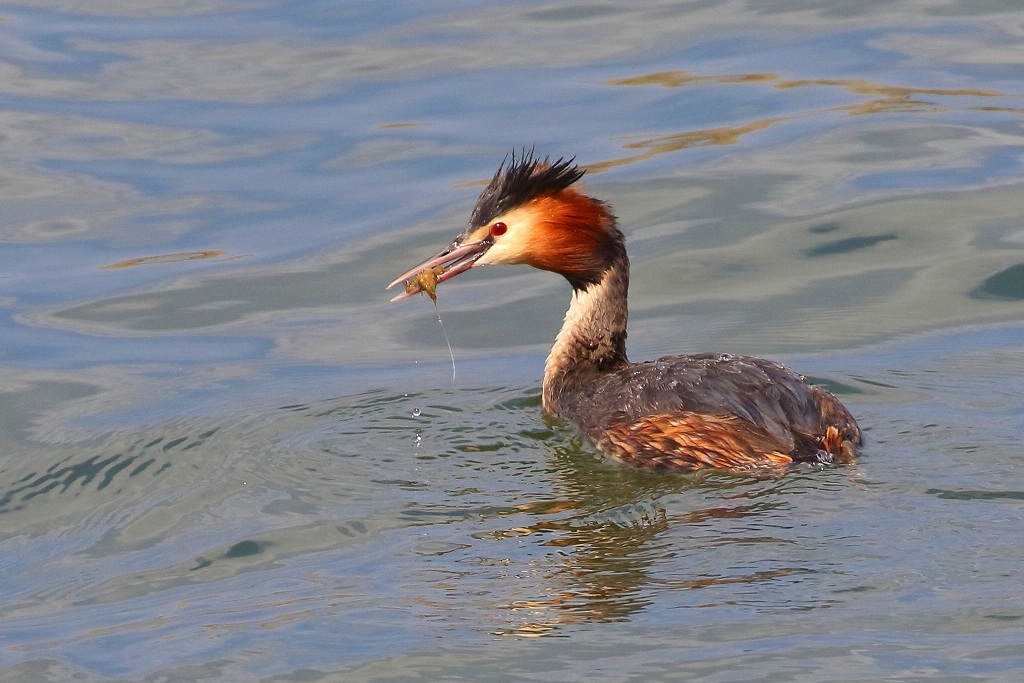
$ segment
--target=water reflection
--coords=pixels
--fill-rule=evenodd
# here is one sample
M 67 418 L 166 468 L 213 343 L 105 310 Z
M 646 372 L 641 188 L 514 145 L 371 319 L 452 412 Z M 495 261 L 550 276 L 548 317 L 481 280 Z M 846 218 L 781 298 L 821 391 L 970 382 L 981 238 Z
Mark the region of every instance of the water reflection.
M 942 111 L 942 107 L 933 102 L 911 99 L 916 96 L 991 98 L 1010 96 L 997 90 L 916 88 L 868 82 L 862 79 L 786 79 L 774 73 L 751 73 L 702 76 L 682 71 L 667 71 L 608 81 L 609 86 L 642 86 L 655 85 L 671 88 L 699 85 L 716 85 L 768 83 L 779 89 L 818 88 L 839 88 L 850 94 L 868 96 L 872 98 L 860 103 L 831 106 L 753 121 L 741 126 L 731 126 L 695 131 L 688 131 L 630 142 L 623 145 L 626 150 L 644 150 L 638 154 L 586 165 L 589 172 L 600 172 L 619 165 L 635 163 L 659 155 L 705 145 L 736 145 L 743 136 L 766 130 L 801 117 L 826 115 L 831 112 L 843 111 L 856 116 L 898 112 L 911 113 Z
M 639 149 L 644 150 L 642 153 L 586 165 L 588 172 L 601 172 L 616 166 L 635 163 L 663 154 L 676 152 L 690 148 L 707 145 L 730 145 L 738 143 L 743 136 L 766 130 L 777 124 L 791 120 L 791 117 L 785 116 L 758 120 L 742 126 L 727 126 L 697 131 L 688 131 L 627 143 L 621 147 L 628 150 Z
M 504 567 L 502 575 L 518 580 L 505 592 L 513 597 L 499 604 L 496 619 L 508 625 L 493 631 L 500 635 L 531 637 L 558 634 L 563 627 L 578 624 L 626 620 L 672 592 L 671 602 L 691 607 L 756 606 L 768 609 L 807 608 L 835 604 L 834 599 L 806 595 L 796 601 L 790 596 L 773 605 L 760 596 L 766 584 L 800 582 L 800 577 L 823 570 L 823 565 L 766 560 L 777 550 L 794 544 L 791 538 L 771 533 L 773 518 L 784 505 L 776 499 L 775 479 L 725 473 L 659 475 L 617 466 L 597 457 L 573 438 L 566 444 L 548 439 L 547 448 L 559 478 L 551 484 L 557 498 L 518 505 L 504 514 L 540 518 L 522 526 L 499 528 L 473 536 L 502 546 L 530 544 L 538 551 L 503 563 L 481 562 L 480 567 Z M 697 560 L 683 572 L 673 566 L 680 557 L 697 558 L 722 551 L 732 544 L 747 558 L 738 566 L 714 566 Z M 681 496 L 691 502 L 711 498 L 715 503 L 682 512 L 672 501 Z M 759 596 L 748 602 L 744 595 Z
M 852 94 L 879 96 L 886 100 L 905 100 L 913 95 L 992 97 L 1005 97 L 1009 95 L 997 90 L 964 88 L 954 89 L 907 87 L 871 82 L 860 78 L 844 79 L 786 79 L 775 73 L 747 73 L 704 76 L 677 70 L 654 73 L 609 81 L 607 85 L 622 86 L 660 85 L 664 87 L 677 88 L 691 85 L 769 83 L 780 89 L 812 87 L 838 87 Z
M 1016 264 L 1000 271 L 990 276 L 969 294 L 973 297 L 983 299 L 990 299 L 1007 301 L 1024 300 L 1024 264 Z
M 68 491 L 73 488 L 95 487 L 95 491 L 101 491 L 113 483 L 122 472 L 129 479 L 140 475 L 153 466 L 153 471 L 150 476 L 158 476 L 171 466 L 171 462 L 164 457 L 157 457 L 152 454 L 156 446 L 160 445 L 163 439 L 156 439 L 148 443 L 131 449 L 137 452 L 93 455 L 74 462 L 67 458 L 51 465 L 42 472 L 33 471 L 25 475 L 0 494 L 0 514 L 23 507 L 31 498 L 52 493 L 57 495 L 68 494 L 76 495 L 78 491 Z M 188 437 L 181 437 L 166 444 L 158 451 L 166 451 L 188 441 L 185 449 L 194 447 L 211 433 L 207 433 L 190 442 Z
M 162 264 L 216 258 L 225 254 L 225 250 L 204 250 L 140 257 L 123 260 L 112 264 L 101 266 L 100 270 L 115 270 L 146 265 Z

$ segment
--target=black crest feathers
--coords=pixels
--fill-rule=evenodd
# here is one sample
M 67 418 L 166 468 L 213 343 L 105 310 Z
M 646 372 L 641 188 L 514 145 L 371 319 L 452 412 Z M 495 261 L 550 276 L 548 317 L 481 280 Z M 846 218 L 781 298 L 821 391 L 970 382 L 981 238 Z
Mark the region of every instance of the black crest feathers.
M 514 151 L 502 163 L 491 180 L 478 199 L 470 218 L 470 229 L 482 227 L 498 216 L 525 203 L 534 197 L 563 190 L 580 180 L 585 172 L 574 163 L 574 158 L 566 159 L 560 158 L 552 163 L 548 157 L 536 159 L 532 148 L 523 150 L 518 158 Z

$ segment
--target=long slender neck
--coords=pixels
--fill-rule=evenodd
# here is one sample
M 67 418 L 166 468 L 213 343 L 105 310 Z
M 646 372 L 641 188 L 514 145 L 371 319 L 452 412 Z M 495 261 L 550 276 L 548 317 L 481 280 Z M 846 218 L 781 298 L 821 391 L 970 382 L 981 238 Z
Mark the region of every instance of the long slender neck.
M 627 299 L 629 276 L 629 261 L 623 248 L 614 258 L 597 282 L 574 288 L 572 298 L 561 329 L 547 358 L 543 383 L 543 405 L 545 410 L 556 415 L 564 413 L 573 389 L 582 387 L 588 379 L 619 368 L 628 363 L 625 346 L 628 311 Z

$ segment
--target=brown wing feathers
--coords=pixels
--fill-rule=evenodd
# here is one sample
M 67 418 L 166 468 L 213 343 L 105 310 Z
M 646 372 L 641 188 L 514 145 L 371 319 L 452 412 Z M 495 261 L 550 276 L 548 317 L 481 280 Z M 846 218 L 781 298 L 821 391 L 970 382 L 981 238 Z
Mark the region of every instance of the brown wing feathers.
M 597 446 L 620 460 L 638 466 L 660 469 L 665 468 L 692 470 L 707 468 L 742 468 L 772 466 L 783 466 L 792 462 L 792 458 L 785 452 L 787 446 L 779 442 L 766 431 L 736 416 L 719 416 L 688 412 L 680 413 L 647 415 L 631 421 L 627 419 L 610 422 Z

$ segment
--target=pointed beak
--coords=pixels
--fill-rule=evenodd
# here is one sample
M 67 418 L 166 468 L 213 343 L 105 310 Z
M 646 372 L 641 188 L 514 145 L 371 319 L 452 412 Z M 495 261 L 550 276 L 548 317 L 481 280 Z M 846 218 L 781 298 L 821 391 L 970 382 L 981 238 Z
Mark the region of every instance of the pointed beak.
M 432 271 L 436 280 L 433 284 L 444 282 L 473 267 L 474 263 L 490 248 L 492 241 L 487 239 L 462 245 L 458 239 L 445 249 L 400 276 L 388 285 L 387 290 L 405 280 L 405 291 L 393 297 L 391 301 L 402 300 L 425 290 L 433 298 L 433 291 L 425 289 L 418 278 L 422 274 Z

